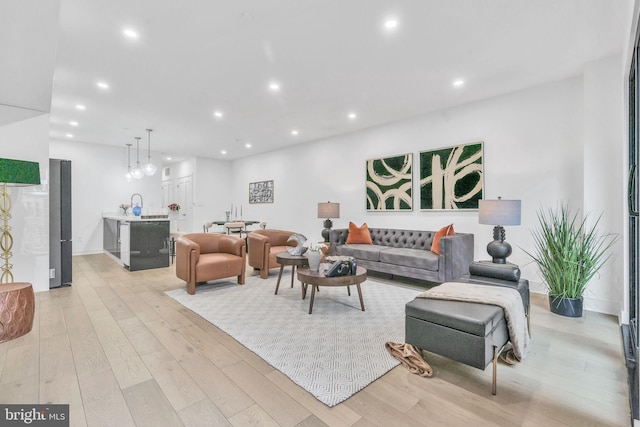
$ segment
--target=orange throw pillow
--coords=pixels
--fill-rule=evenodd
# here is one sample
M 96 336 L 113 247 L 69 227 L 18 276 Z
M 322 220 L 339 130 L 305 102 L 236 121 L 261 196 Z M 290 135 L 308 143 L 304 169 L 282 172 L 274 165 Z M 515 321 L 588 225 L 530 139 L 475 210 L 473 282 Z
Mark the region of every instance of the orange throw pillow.
M 439 255 L 440 255 L 440 239 L 445 236 L 455 235 L 455 232 L 453 227 L 453 223 L 440 229 L 434 236 L 432 244 L 431 251 Z
M 365 223 L 360 227 L 356 226 L 353 222 L 349 222 L 349 233 L 345 244 L 372 244 L 372 240 L 367 224 Z

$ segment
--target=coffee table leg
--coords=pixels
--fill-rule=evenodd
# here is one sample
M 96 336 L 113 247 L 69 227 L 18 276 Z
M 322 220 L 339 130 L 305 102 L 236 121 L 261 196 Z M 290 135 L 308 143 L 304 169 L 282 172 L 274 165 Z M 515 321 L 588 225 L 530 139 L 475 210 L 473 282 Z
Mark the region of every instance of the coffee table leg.
M 279 273 L 277 281 L 276 289 L 275 290 L 275 294 L 276 296 L 279 288 L 279 286 L 280 282 L 284 267 L 281 263 Z
M 351 286 L 347 285 L 348 295 L 349 296 L 351 296 L 350 287 Z
M 302 298 L 304 300 L 306 298 L 307 284 L 301 282 Z
M 292 265 L 292 269 L 291 284 L 291 288 L 293 288 L 294 282 L 295 271 L 296 267 L 295 265 L 296 264 Z
M 310 302 L 309 310 L 309 314 L 312 314 L 312 310 L 313 306 L 314 298 L 317 286 L 315 285 L 311 285 L 312 287 Z
M 361 306 L 362 311 L 365 311 L 365 309 L 362 295 L 361 288 L 359 283 L 356 284 L 358 293 Z

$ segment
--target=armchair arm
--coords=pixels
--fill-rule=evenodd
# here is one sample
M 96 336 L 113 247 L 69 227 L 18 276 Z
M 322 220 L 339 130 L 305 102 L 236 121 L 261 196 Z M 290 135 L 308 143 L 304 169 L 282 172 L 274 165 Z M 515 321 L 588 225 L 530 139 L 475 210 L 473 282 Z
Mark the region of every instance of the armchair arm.
M 288 240 L 291 236 L 295 234 L 294 232 L 281 230 L 269 230 L 269 242 L 272 247 L 277 246 L 286 246 L 291 245 Z
M 442 237 L 440 241 L 440 250 L 441 254 L 439 258 L 439 278 L 442 282 L 454 280 L 464 275 L 469 273 L 469 266 L 473 263 L 474 255 L 474 235 L 470 234 L 456 233 L 455 235 Z
M 265 264 L 265 254 L 268 258 L 270 245 L 268 236 L 253 232 L 248 234 L 248 255 L 249 259 L 248 262 L 250 266 L 259 269 L 264 268 Z M 266 262 L 268 265 L 268 259 L 266 257 Z
M 195 284 L 196 280 L 195 276 L 196 266 L 200 256 L 200 246 L 196 243 L 183 236 L 177 239 L 175 243 L 176 257 L 176 276 L 188 283 L 188 289 L 195 288 Z

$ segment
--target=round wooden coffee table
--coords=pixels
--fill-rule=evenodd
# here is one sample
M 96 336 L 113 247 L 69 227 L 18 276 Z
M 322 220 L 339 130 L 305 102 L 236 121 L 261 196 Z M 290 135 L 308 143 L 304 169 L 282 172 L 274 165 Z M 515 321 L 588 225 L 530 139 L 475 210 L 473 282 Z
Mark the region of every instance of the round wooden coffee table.
M 276 296 L 279 288 L 279 287 L 282 274 L 285 266 L 292 265 L 291 286 L 293 288 L 296 267 L 304 267 L 308 266 L 308 261 L 306 257 L 302 256 L 291 255 L 287 252 L 283 252 L 276 255 L 276 261 L 280 264 L 280 268 L 275 291 Z
M 306 296 L 307 285 L 311 285 L 311 293 L 309 310 L 309 314 L 312 314 L 315 292 L 322 286 L 346 286 L 350 296 L 350 285 L 356 285 L 362 311 L 365 311 L 363 299 L 360 284 L 366 280 L 367 276 L 367 271 L 364 267 L 358 266 L 357 271 L 355 275 L 332 277 L 325 277 L 324 270 L 321 265 L 319 271 L 312 271 L 307 268 L 298 269 L 298 280 L 302 283 L 303 291 L 303 300 Z

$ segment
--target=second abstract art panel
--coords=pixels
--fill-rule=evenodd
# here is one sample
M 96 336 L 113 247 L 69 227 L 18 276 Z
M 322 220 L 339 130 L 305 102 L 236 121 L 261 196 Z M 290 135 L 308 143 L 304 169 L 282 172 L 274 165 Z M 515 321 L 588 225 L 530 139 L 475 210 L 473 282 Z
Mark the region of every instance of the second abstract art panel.
M 420 152 L 420 209 L 425 210 L 472 209 L 478 209 L 479 200 L 483 198 L 483 142 L 465 144 L 428 151 Z

